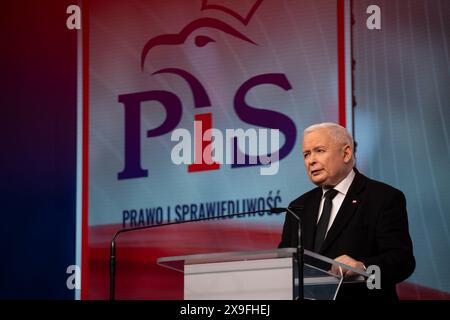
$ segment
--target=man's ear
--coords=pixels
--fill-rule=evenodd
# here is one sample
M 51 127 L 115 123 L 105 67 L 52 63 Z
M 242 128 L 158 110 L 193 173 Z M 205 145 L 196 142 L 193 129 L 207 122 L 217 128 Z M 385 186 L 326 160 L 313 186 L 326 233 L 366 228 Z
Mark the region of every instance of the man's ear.
M 349 145 L 345 145 L 343 148 L 344 157 L 344 161 L 346 164 L 350 162 L 352 158 L 353 152 L 350 146 Z

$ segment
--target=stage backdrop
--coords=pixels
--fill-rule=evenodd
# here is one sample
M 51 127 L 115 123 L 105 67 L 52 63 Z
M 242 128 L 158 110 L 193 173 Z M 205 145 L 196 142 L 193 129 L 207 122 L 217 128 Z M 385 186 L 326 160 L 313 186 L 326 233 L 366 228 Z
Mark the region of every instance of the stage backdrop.
M 303 128 L 311 124 L 324 121 L 339 121 L 337 2 L 328 0 L 314 1 L 109 1 L 96 0 L 85 4 L 83 12 L 88 23 L 83 32 L 85 97 L 85 120 L 83 132 L 88 138 L 84 171 L 89 177 L 84 183 L 86 207 L 84 218 L 89 231 L 83 233 L 83 297 L 96 299 L 108 297 L 108 266 L 109 244 L 114 232 L 123 227 L 133 227 L 196 219 L 208 216 L 222 217 L 232 213 L 286 206 L 292 200 L 312 187 L 304 172 L 300 145 Z M 209 252 L 276 248 L 279 241 L 284 215 L 257 214 L 253 217 L 243 217 L 159 228 L 120 236 L 117 242 L 117 298 L 167 299 L 182 298 L 182 274 L 156 266 L 156 257 Z M 191 153 L 193 158 L 199 143 L 194 141 L 194 120 L 200 120 L 205 128 L 214 127 L 223 133 L 223 159 L 233 151 L 225 138 L 226 129 L 279 129 L 279 162 L 272 164 L 272 175 L 262 175 L 262 169 L 269 165 L 196 164 L 175 164 L 171 155 L 179 141 L 171 141 L 174 129 L 186 129 L 192 136 Z M 264 149 L 252 150 L 252 155 L 264 155 Z
M 415 287 L 403 285 L 403 298 L 434 299 L 450 299 L 450 276 L 448 271 L 450 262 L 450 176 L 449 172 L 450 154 L 449 124 L 450 120 L 450 17 L 450 1 L 404 0 L 354 1 L 355 24 L 354 33 L 354 57 L 356 61 L 354 78 L 356 102 L 355 113 L 355 137 L 359 144 L 357 155 L 358 168 L 371 177 L 388 183 L 402 190 L 407 197 L 410 228 L 417 264 L 415 272 L 409 280 Z M 365 8 L 372 4 L 378 5 L 383 11 L 382 29 L 375 32 L 359 27 L 365 23 Z

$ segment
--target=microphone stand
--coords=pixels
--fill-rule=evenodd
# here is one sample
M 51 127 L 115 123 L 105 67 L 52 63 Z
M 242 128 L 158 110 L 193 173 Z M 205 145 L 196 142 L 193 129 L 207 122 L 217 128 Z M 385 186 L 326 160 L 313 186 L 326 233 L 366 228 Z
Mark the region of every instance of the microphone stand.
M 111 241 L 110 248 L 110 265 L 109 269 L 110 273 L 110 287 L 109 294 L 110 300 L 115 300 L 115 286 L 116 264 L 116 248 L 115 241 L 118 236 L 123 233 L 140 230 L 172 225 L 179 224 L 216 219 L 224 219 L 240 215 L 246 215 L 265 212 L 275 213 L 279 213 L 286 210 L 283 208 L 280 212 L 280 208 L 271 208 L 273 209 L 255 211 L 240 213 L 236 213 L 219 217 L 209 217 L 192 220 L 186 220 L 182 221 L 156 225 L 151 225 L 139 227 L 131 228 L 126 228 L 118 230 L 114 235 Z M 297 216 L 293 213 L 290 213 L 295 216 Z
M 300 217 L 290 209 L 294 209 L 303 210 L 303 207 L 290 207 L 292 208 L 286 207 L 286 211 L 296 218 L 298 225 L 298 242 L 296 250 L 296 255 L 298 275 L 298 284 L 299 292 L 298 296 L 295 300 L 304 300 L 304 250 L 302 232 L 302 225 Z

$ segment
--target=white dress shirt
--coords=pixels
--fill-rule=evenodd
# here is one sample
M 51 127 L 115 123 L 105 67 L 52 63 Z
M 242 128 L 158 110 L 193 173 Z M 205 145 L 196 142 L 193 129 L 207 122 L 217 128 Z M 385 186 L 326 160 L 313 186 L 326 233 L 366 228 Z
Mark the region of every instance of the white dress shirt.
M 332 201 L 332 208 L 329 222 L 327 230 L 328 231 L 332 225 L 341 206 L 347 193 L 349 188 L 352 183 L 355 175 L 353 168 L 348 175 L 338 184 L 333 188 L 338 192 Z M 317 221 L 317 224 L 321 216 L 323 208 L 325 198 L 324 196 L 325 192 L 329 190 L 322 188 L 323 193 L 321 199 Z

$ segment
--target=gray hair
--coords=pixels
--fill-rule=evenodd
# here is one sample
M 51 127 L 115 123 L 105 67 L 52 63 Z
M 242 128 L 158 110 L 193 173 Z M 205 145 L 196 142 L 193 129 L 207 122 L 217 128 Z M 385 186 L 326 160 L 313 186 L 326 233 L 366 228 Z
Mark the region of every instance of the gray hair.
M 329 122 L 325 122 L 323 123 L 315 124 L 308 127 L 303 132 L 304 136 L 314 131 L 321 129 L 326 129 L 332 138 L 338 143 L 344 145 L 349 145 L 353 153 L 352 161 L 355 166 L 354 145 L 354 141 L 352 136 L 345 127 L 335 123 Z

